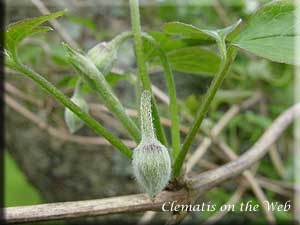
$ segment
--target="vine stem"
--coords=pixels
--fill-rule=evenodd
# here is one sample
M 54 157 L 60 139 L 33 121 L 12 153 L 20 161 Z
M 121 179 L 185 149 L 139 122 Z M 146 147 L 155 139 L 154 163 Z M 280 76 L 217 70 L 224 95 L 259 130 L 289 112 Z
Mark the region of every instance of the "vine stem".
M 199 112 L 193 125 L 189 131 L 189 132 L 177 157 L 174 164 L 174 169 L 173 173 L 174 177 L 178 177 L 180 174 L 181 168 L 183 164 L 186 155 L 191 146 L 196 135 L 206 114 L 208 111 L 210 105 L 217 91 L 220 87 L 230 68 L 235 58 L 237 51 L 235 47 L 231 45 L 228 49 L 225 59 L 223 60 L 219 70 L 212 82 L 201 106 L 200 107 Z
M 74 50 L 66 44 L 63 44 L 69 56 L 69 61 L 77 71 L 86 83 L 100 95 L 104 101 L 106 105 L 111 111 L 113 114 L 122 124 L 128 131 L 132 138 L 138 143 L 141 139 L 140 135 L 140 131 L 136 125 L 130 117 L 126 113 L 124 108 L 119 100 L 116 96 L 111 88 L 107 82 L 104 76 L 90 60 L 84 56 L 80 54 Z
M 83 111 L 66 96 L 52 84 L 39 74 L 28 67 L 19 62 L 14 64 L 14 68 L 25 75 L 31 79 L 45 90 L 57 100 L 69 109 L 81 119 L 92 129 L 97 133 L 102 136 L 110 142 L 116 148 L 130 159 L 132 158 L 132 151 L 123 143 L 87 113 Z
M 148 73 L 145 59 L 144 54 L 141 27 L 140 23 L 140 19 L 139 4 L 138 0 L 130 0 L 130 4 L 131 18 L 133 34 L 134 38 L 135 52 L 138 69 L 138 73 L 144 89 L 149 90 L 152 94 L 151 86 L 151 82 Z M 161 143 L 167 146 L 167 140 L 162 126 L 160 120 L 157 107 L 156 102 L 153 96 L 152 95 L 153 120 L 156 132 L 157 137 Z M 136 80 L 139 81 L 139 79 Z
M 167 57 L 165 53 L 162 49 L 159 43 L 151 36 L 145 33 L 142 33 L 142 37 L 144 38 L 152 44 L 158 52 L 159 57 L 165 73 L 168 88 L 168 92 L 170 99 L 170 109 L 172 125 L 171 127 L 172 139 L 173 155 L 173 159 L 175 160 L 179 152 L 180 148 L 180 137 L 179 124 L 178 109 L 175 84 L 173 75 L 172 70 Z

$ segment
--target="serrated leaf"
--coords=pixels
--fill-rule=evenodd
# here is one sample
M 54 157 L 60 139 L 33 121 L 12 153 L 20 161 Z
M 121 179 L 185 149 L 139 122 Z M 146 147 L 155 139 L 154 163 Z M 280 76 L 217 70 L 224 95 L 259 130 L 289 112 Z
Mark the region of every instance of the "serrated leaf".
M 5 37 L 6 39 L 5 46 L 7 50 L 12 56 L 14 59 L 16 56 L 15 54 L 17 45 L 26 37 L 36 33 L 43 32 L 47 31 L 52 29 L 49 27 L 39 27 L 39 25 L 51 19 L 53 19 L 63 15 L 66 11 L 67 10 L 64 10 L 51 14 L 39 17 L 28 19 L 23 20 L 10 25 L 9 26 L 6 32 Z
M 268 59 L 277 62 L 291 64 L 295 64 L 295 49 L 294 45 L 296 36 L 295 31 L 295 26 L 300 26 L 300 21 L 295 22 L 295 7 L 292 0 L 282 0 L 270 3 L 260 9 L 251 19 L 249 23 L 243 31 L 235 38 L 231 41 L 235 46 L 248 51 L 254 54 Z
M 216 54 L 208 50 L 204 49 L 200 47 L 186 47 L 188 48 L 183 48 L 172 51 L 169 53 L 167 55 L 172 68 L 173 69 L 180 72 L 199 75 L 210 75 L 208 76 L 214 75 L 217 71 L 219 67 L 220 63 L 220 57 Z

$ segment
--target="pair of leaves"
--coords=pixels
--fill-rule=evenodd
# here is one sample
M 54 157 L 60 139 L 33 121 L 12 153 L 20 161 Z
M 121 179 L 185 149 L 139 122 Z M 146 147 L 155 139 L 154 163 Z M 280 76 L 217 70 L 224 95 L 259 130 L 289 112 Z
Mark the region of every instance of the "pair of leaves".
M 150 34 L 160 45 L 163 50 L 167 55 L 172 69 L 180 72 L 193 74 L 198 75 L 207 75 L 209 76 L 215 74 L 218 68 L 220 61 L 218 55 L 209 50 L 199 47 L 203 44 L 202 40 L 192 39 L 187 38 L 185 39 L 178 39 L 170 38 L 167 34 L 160 32 L 151 32 Z M 148 61 L 152 60 L 154 66 L 159 65 L 160 63 L 157 50 L 146 40 L 144 40 L 144 50 L 146 57 Z
M 236 23 L 230 26 L 223 29 L 210 30 L 198 28 L 192 25 L 179 22 L 174 22 L 166 23 L 163 28 L 164 32 L 176 38 L 187 39 L 192 39 L 196 40 L 201 41 L 202 44 L 213 44 L 220 39 L 224 38 L 225 39 L 231 39 L 231 36 L 236 34 L 236 31 L 238 31 L 240 27 L 241 21 L 242 20 L 238 20 Z
M 181 48 L 168 52 L 167 55 L 172 69 L 179 72 L 192 74 L 197 75 L 211 76 L 216 74 L 221 61 L 219 56 L 213 52 L 209 50 L 202 48 L 199 46 L 194 46 L 190 47 Z M 154 65 L 160 64 L 158 60 L 155 60 Z
M 171 65 L 174 70 L 181 72 L 199 75 L 215 75 L 220 65 L 221 59 L 216 53 L 199 46 L 217 43 L 219 47 L 222 58 L 226 56 L 226 49 L 225 42 L 230 36 L 236 32 L 240 26 L 241 20 L 231 26 L 227 27 L 223 29 L 215 30 L 210 30 L 200 29 L 192 25 L 187 24 L 178 22 L 173 22 L 165 24 L 163 28 L 164 32 L 169 36 L 164 37 L 167 39 L 172 40 L 177 43 L 186 43 L 186 46 L 180 46 L 172 51 L 167 51 L 169 60 Z M 172 42 L 164 40 L 164 42 L 160 42 L 164 48 L 165 43 Z M 188 43 L 192 43 L 198 45 L 188 45 Z M 165 51 L 170 49 L 164 49 Z
M 228 43 L 250 52 L 258 56 L 277 62 L 291 64 L 297 64 L 295 58 L 295 49 L 294 44 L 296 40 L 295 27 L 300 25 L 300 21 L 295 21 L 295 6 L 292 0 L 283 0 L 270 3 L 264 6 L 256 13 L 252 17 L 249 22 L 241 32 L 240 22 L 226 28 L 218 30 L 207 30 L 198 28 L 192 25 L 178 22 L 167 23 L 163 28 L 164 33 L 169 35 L 169 39 L 180 43 L 186 40 L 194 40 L 200 45 L 205 45 L 212 44 L 223 39 Z M 193 74 L 214 75 L 217 70 L 220 60 L 217 55 L 207 50 L 200 47 L 190 47 L 185 49 L 180 46 L 167 54 L 173 69 L 182 72 Z M 168 41 L 166 36 L 162 46 Z

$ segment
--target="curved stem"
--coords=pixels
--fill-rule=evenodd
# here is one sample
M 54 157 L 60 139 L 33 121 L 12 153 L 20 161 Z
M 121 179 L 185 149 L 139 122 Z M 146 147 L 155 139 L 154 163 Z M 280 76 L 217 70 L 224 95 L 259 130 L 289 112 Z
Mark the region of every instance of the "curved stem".
M 69 109 L 81 119 L 92 129 L 97 133 L 102 136 L 106 139 L 115 147 L 121 152 L 131 159 L 132 155 L 132 151 L 117 138 L 87 113 L 83 111 L 67 97 L 53 85 L 43 77 L 39 74 L 19 62 L 20 63 L 14 64 L 14 68 L 31 79 L 50 94 L 53 97 Z
M 138 0 L 130 0 L 130 5 L 131 17 L 133 33 L 134 39 L 135 51 L 138 68 L 138 73 L 141 81 L 145 90 L 149 90 L 152 94 L 151 86 L 151 82 L 148 74 L 144 53 L 142 38 L 140 22 L 140 16 Z M 167 146 L 167 140 L 165 134 L 165 133 L 161 124 L 155 99 L 152 96 L 152 105 L 153 111 L 152 111 L 156 133 L 157 137 L 161 143 Z
M 180 175 L 180 171 L 184 161 L 186 155 L 191 146 L 194 139 L 208 110 L 211 103 L 217 91 L 220 87 L 225 77 L 230 69 L 230 67 L 234 60 L 236 55 L 237 50 L 232 46 L 230 46 L 227 52 L 227 56 L 225 61 L 223 61 L 218 73 L 216 74 L 201 106 L 198 114 L 196 119 L 187 136 L 183 144 L 182 148 L 175 161 L 174 166 L 174 177 L 176 177 Z

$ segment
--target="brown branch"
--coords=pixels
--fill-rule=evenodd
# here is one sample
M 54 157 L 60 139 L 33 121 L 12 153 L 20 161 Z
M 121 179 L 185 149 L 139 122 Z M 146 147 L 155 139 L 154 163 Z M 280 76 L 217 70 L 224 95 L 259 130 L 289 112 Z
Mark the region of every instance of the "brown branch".
M 243 172 L 243 175 L 252 187 L 253 191 L 260 202 L 264 212 L 270 224 L 274 224 L 275 223 L 275 219 L 273 215 L 268 209 L 267 207 L 263 202 L 267 201 L 267 199 L 262 189 L 259 184 L 256 180 L 253 174 L 248 170 L 247 170 Z M 221 141 L 217 140 L 219 141 L 214 140 L 218 146 L 223 152 L 230 160 L 236 160 L 238 157 L 235 153 L 225 142 Z
M 285 171 L 284 166 L 284 165 L 281 158 L 277 148 L 275 144 L 272 144 L 269 151 L 269 155 L 272 163 L 274 167 L 274 168 L 280 177 L 283 178 L 284 176 L 283 171 Z M 268 116 L 268 112 L 266 103 L 266 99 L 263 95 L 262 101 L 260 101 L 260 113 L 265 116 Z
M 57 21 L 56 19 L 53 19 L 49 21 L 51 24 L 58 32 L 64 40 L 65 41 L 73 47 L 75 48 L 79 48 L 78 44 L 73 40 L 73 39 L 65 30 Z M 33 4 L 37 7 L 40 12 L 44 15 L 50 14 L 50 12 L 47 8 L 42 1 L 38 0 L 31 0 Z
M 159 210 L 164 202 L 171 201 L 188 202 L 190 197 L 186 191 L 183 190 L 175 192 L 161 192 L 153 202 L 149 199 L 144 194 L 110 198 L 97 200 L 59 203 L 46 204 L 31 206 L 4 208 L 4 217 L 6 221 L 11 223 L 16 222 L 26 222 L 33 221 L 80 217 L 87 216 L 105 215 L 118 213 L 135 212 L 151 210 Z M 188 182 L 188 186 L 193 190 L 198 192 L 198 195 L 205 193 L 209 189 L 219 184 L 227 179 L 237 175 L 252 165 L 265 155 L 269 148 L 295 118 L 300 116 L 300 104 L 296 104 L 287 110 L 274 121 L 272 125 L 268 128 L 259 140 L 245 153 L 237 159 L 218 168 L 198 175 L 189 179 Z
M 251 98 L 245 101 L 239 105 L 233 105 L 222 117 L 218 122 L 212 129 L 209 135 L 215 138 L 222 132 L 222 131 L 234 116 L 235 116 L 240 112 L 251 107 L 258 102 L 261 96 L 262 95 L 258 92 Z M 195 151 L 188 159 L 186 165 L 186 169 L 187 173 L 190 172 L 193 167 L 212 144 L 212 141 L 210 137 L 205 137 L 201 143 Z
M 5 91 L 6 91 L 11 94 L 20 99 L 28 102 L 39 107 L 42 105 L 42 101 L 20 90 L 8 82 L 5 82 L 5 87 L 4 85 Z
M 145 225 L 149 224 L 154 217 L 155 217 L 156 213 L 155 211 L 149 211 L 145 212 L 138 222 L 137 225 Z
M 53 127 L 49 125 L 33 113 L 21 105 L 8 95 L 5 95 L 5 103 L 10 107 L 38 126 L 40 129 L 45 131 L 50 135 L 63 141 L 67 141 L 80 144 L 102 145 L 110 145 L 110 144 L 106 139 L 99 137 L 91 137 L 75 135 L 71 135 L 59 129 Z M 133 141 L 129 140 L 122 140 L 128 147 L 132 148 L 136 146 L 136 145 Z
M 258 178 L 256 176 L 256 179 L 260 185 L 264 188 L 269 190 L 286 197 L 291 198 L 293 196 L 293 192 L 282 187 L 278 185 L 268 182 L 264 179 Z
M 69 135 L 66 133 L 63 135 L 61 135 L 61 131 L 56 131 L 59 129 L 53 128 L 53 129 L 47 125 L 46 127 L 49 127 L 50 134 L 63 140 L 77 143 L 82 144 L 108 145 L 111 145 L 105 139 L 94 137 L 89 137 L 73 135 Z M 5 84 L 5 90 L 11 94 L 18 98 L 34 105 L 39 108 L 44 104 L 41 100 L 37 99 L 33 96 L 27 94 L 14 86 L 7 81 Z M 99 115 L 99 111 L 100 112 L 110 113 L 106 106 L 101 104 L 90 103 L 89 106 L 92 114 L 96 117 L 103 119 L 104 115 Z M 171 127 L 172 123 L 170 119 L 161 116 L 161 121 L 163 125 L 167 127 Z M 127 108 L 126 111 L 127 114 L 132 117 L 137 117 L 137 112 L 135 109 L 131 109 Z M 180 125 L 180 131 L 184 134 L 188 134 L 189 128 L 183 125 Z M 29 121 L 36 123 L 36 119 L 40 119 L 36 115 L 28 116 Z M 122 140 L 126 143 L 128 143 L 128 146 L 135 147 L 134 143 L 129 140 Z M 203 138 L 199 133 L 195 138 L 200 142 Z M 61 107 L 61 104 L 56 106 Z M 160 96 L 164 99 L 163 95 Z M 24 110 L 18 111 L 23 112 Z M 65 136 L 68 135 L 68 137 Z
M 233 205 L 239 202 L 239 201 L 245 192 L 247 188 L 245 185 L 240 185 L 237 189 L 232 196 L 225 204 L 232 205 Z M 216 223 L 218 221 L 228 213 L 230 211 L 219 211 L 216 213 L 205 221 L 205 222 L 202 223 L 202 225 L 208 225 Z
M 255 176 L 256 179 L 259 184 L 265 189 L 269 190 L 286 197 L 291 197 L 295 189 L 293 184 L 291 184 L 284 182 L 271 180 L 265 177 L 261 176 L 257 175 L 259 176 Z M 211 162 L 207 161 L 201 158 L 197 164 L 201 167 L 208 170 L 214 169 L 218 167 L 218 165 Z
M 203 184 L 209 184 L 206 188 L 210 188 L 219 184 L 225 180 L 238 174 L 247 169 L 261 158 L 267 153 L 268 149 L 279 137 L 283 132 L 296 117 L 300 117 L 300 104 L 296 104 L 288 109 L 277 118 L 272 124 L 264 133 L 258 141 L 245 153 L 238 158 L 238 159 L 228 163 L 216 169 L 209 171 L 203 173 L 189 180 L 191 186 L 192 185 L 195 188 L 199 187 L 203 188 Z
M 269 153 L 273 166 L 274 164 L 274 167 L 278 174 L 281 178 L 284 178 L 284 174 L 285 168 L 282 160 L 278 151 L 278 149 L 276 145 L 275 144 L 270 147 L 270 149 Z
M 121 213 L 138 212 L 148 210 L 161 210 L 162 205 L 167 201 L 172 201 L 185 202 L 188 198 L 188 193 L 182 190 L 175 192 L 161 192 L 153 201 L 148 198 L 146 194 L 140 194 L 94 200 L 67 202 L 46 204 L 29 206 L 14 207 L 4 208 L 4 216 L 7 223 L 14 223 L 36 221 L 40 221 L 57 219 L 68 218 L 74 218 L 92 216 L 100 216 Z
M 95 116 L 99 116 L 99 112 L 101 112 L 110 113 L 110 112 L 106 107 L 105 105 L 100 104 L 90 103 L 89 106 L 91 110 L 91 113 Z M 165 117 L 160 117 L 162 125 L 166 126 L 167 127 L 171 127 L 172 123 L 173 122 L 169 119 Z M 126 112 L 130 117 L 137 117 L 137 111 L 134 109 L 125 108 Z M 189 130 L 188 126 L 180 125 L 180 130 L 183 134 L 187 134 Z M 202 136 L 200 135 L 198 135 L 197 138 L 198 140 L 202 140 Z
M 229 26 L 231 23 L 231 22 L 225 11 L 223 7 L 219 1 L 220 0 L 214 0 L 213 3 L 213 7 L 217 13 L 219 17 L 219 18 L 225 26 Z

